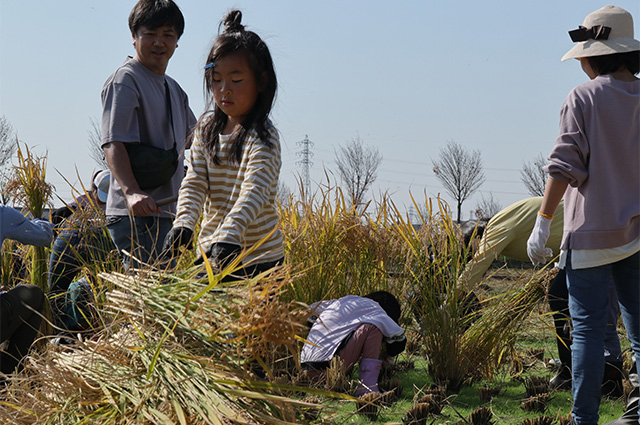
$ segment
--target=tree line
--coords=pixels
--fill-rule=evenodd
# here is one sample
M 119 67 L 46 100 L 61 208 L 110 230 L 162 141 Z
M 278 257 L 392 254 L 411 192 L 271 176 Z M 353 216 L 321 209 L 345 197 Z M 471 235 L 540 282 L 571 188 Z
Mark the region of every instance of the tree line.
M 443 186 L 447 194 L 455 201 L 456 207 L 457 221 L 460 222 L 463 203 L 476 193 L 485 181 L 484 166 L 480 150 L 470 150 L 455 141 L 449 141 L 440 151 L 437 158 L 431 160 L 433 172 Z M 366 195 L 377 178 L 379 168 L 384 158 L 376 146 L 367 146 L 361 137 L 357 135 L 334 150 L 336 165 L 344 194 L 353 207 L 360 208 L 366 204 Z M 11 160 L 17 145 L 18 139 L 11 125 L 3 115 L 0 119 L 0 203 L 6 205 L 10 203 L 12 197 L 4 189 L 12 168 Z M 530 161 L 522 163 L 520 177 L 530 196 L 543 196 L 546 182 L 546 174 L 543 170 L 546 161 L 541 153 Z M 96 120 L 90 119 L 91 129 L 88 133 L 88 141 L 89 155 L 100 168 L 107 168 L 101 146 L 100 125 Z M 482 197 L 476 206 L 475 214 L 479 218 L 489 218 L 503 208 L 490 193 L 489 197 Z M 283 202 L 292 193 L 282 183 L 279 188 L 279 197 Z

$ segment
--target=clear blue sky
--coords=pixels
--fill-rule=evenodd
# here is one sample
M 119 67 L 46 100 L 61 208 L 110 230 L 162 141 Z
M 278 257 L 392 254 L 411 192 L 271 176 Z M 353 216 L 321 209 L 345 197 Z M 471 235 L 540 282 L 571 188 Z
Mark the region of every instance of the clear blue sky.
M 449 139 L 482 152 L 487 180 L 478 194 L 463 205 L 463 218 L 467 218 L 481 196 L 490 194 L 504 207 L 529 195 L 520 179 L 521 164 L 542 153 L 546 156 L 556 138 L 559 108 L 570 89 L 587 80 L 577 61 L 559 62 L 562 55 L 572 46 L 567 31 L 578 27 L 586 15 L 608 3 L 594 0 L 482 1 L 391 1 L 368 0 L 346 1 L 256 0 L 252 1 L 178 0 L 186 21 L 185 32 L 167 70 L 187 91 L 195 115 L 203 112 L 202 67 L 221 18 L 230 7 L 243 10 L 245 24 L 265 39 L 274 57 L 280 88 L 273 118 L 283 137 L 283 164 L 281 180 L 293 190 L 301 171 L 298 142 L 307 136 L 314 143 L 311 174 L 313 187 L 324 180 L 325 171 L 336 171 L 334 150 L 359 135 L 366 145 L 376 146 L 384 157 L 371 197 L 387 190 L 399 207 L 410 204 L 409 192 L 420 199 L 440 193 L 450 201 L 432 171 L 432 162 Z M 100 119 L 100 90 L 107 77 L 134 51 L 126 20 L 135 1 L 105 0 L 24 1 L 0 0 L 0 112 L 12 125 L 19 138 L 39 154 L 48 153 L 49 176 L 61 197 L 70 198 L 68 186 L 58 172 L 75 184 L 78 172 L 85 182 L 97 167 L 87 150 L 91 119 Z M 640 1 L 623 0 L 613 3 L 630 11 L 635 18 L 635 38 L 639 38 Z

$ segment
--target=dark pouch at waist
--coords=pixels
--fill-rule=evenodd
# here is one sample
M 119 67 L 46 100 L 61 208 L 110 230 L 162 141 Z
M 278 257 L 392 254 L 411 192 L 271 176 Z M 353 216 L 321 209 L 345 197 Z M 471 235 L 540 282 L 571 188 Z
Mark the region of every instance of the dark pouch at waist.
M 163 185 L 167 183 L 171 180 L 177 169 L 178 163 L 178 153 L 175 144 L 172 149 L 167 150 L 139 143 L 126 143 L 125 146 L 129 156 L 132 171 L 141 190 L 152 189 Z
M 139 143 L 124 143 L 129 156 L 132 171 L 141 190 L 151 189 L 162 186 L 170 181 L 177 170 L 179 157 L 176 145 L 176 140 L 173 119 L 170 90 L 167 82 L 165 80 L 165 94 L 167 118 L 170 125 L 173 136 L 173 145 L 172 149 L 167 150 L 147 144 Z

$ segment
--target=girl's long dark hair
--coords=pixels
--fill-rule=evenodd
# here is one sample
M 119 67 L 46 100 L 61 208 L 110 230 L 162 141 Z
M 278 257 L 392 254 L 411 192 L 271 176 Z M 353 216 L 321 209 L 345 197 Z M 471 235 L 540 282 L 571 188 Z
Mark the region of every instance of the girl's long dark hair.
M 268 135 L 268 130 L 265 126 L 274 102 L 277 88 L 277 82 L 273 62 L 268 48 L 258 35 L 251 31 L 247 31 L 241 23 L 242 15 L 239 10 L 231 10 L 220 24 L 225 26 L 223 31 L 219 34 L 214 43 L 207 58 L 207 64 L 214 64 L 206 69 L 204 74 L 205 92 L 208 98 L 207 112 L 201 117 L 201 134 L 207 155 L 216 164 L 220 164 L 220 159 L 218 155 L 219 145 L 219 135 L 227 123 L 228 117 L 215 103 L 212 90 L 215 65 L 216 61 L 226 55 L 237 52 L 245 54 L 256 80 L 257 85 L 261 88 L 253 108 L 243 121 L 240 130 L 234 134 L 231 149 L 231 159 L 236 165 L 241 161 L 244 142 L 249 131 L 253 129 L 257 132 L 258 136 L 267 146 L 272 147 Z

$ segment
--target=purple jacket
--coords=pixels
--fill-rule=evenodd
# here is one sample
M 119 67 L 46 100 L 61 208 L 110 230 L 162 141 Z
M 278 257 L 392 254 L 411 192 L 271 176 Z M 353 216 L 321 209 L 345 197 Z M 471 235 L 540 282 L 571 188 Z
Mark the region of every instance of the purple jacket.
M 560 134 L 549 157 L 549 163 L 545 169 L 554 180 L 570 183 L 565 196 L 563 241 L 561 249 L 602 249 L 620 247 L 640 237 L 640 80 L 629 82 L 617 80 L 605 74 L 575 88 L 568 96 L 563 105 L 560 116 Z

